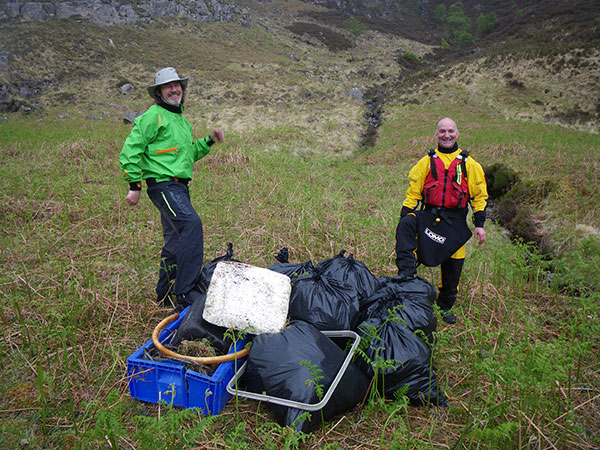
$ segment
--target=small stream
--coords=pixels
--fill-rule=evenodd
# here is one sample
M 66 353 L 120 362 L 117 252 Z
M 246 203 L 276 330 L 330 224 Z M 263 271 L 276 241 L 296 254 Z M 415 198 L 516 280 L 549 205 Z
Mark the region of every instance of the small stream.
M 379 86 L 373 86 L 368 89 L 363 98 L 367 110 L 364 115 L 366 123 L 366 129 L 361 138 L 361 148 L 370 147 L 374 146 L 376 142 L 378 129 L 382 121 L 382 113 L 385 96 L 383 88 Z

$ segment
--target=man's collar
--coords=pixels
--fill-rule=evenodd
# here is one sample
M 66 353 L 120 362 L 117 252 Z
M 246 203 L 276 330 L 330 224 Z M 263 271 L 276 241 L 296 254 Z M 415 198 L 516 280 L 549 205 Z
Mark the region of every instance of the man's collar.
M 445 148 L 441 146 L 438 144 L 437 150 L 442 153 L 447 154 L 449 154 L 455 152 L 459 148 L 457 143 L 455 142 L 454 146 L 450 148 Z
M 163 101 L 156 103 L 163 108 L 174 113 L 181 114 L 183 110 L 183 106 L 181 105 L 172 105 L 168 104 Z

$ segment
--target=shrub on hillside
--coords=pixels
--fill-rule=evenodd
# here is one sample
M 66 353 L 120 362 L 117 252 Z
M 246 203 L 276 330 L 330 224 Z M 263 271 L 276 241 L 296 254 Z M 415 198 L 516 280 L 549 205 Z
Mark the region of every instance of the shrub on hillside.
M 480 14 L 477 20 L 477 33 L 480 35 L 484 35 L 488 33 L 498 25 L 498 20 L 494 12 L 490 12 L 488 15 Z
M 353 16 L 346 20 L 344 24 L 346 28 L 353 37 L 356 38 L 366 30 L 367 26 L 363 24 L 357 19 Z
M 455 33 L 454 37 L 456 42 L 459 46 L 464 47 L 472 44 L 476 41 L 475 40 L 471 33 L 468 32 L 463 30 L 464 31 L 459 31 Z

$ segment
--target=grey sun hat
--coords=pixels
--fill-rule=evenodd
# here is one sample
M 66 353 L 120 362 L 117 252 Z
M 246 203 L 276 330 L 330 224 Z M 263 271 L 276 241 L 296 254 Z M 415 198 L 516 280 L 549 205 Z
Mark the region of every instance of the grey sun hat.
M 180 82 L 183 90 L 185 91 L 187 86 L 188 81 L 188 77 L 181 78 L 173 67 L 165 67 L 156 72 L 155 77 L 155 82 L 147 88 L 149 94 L 152 98 L 156 100 L 161 100 L 157 96 L 156 92 L 156 88 L 164 84 L 176 81 Z

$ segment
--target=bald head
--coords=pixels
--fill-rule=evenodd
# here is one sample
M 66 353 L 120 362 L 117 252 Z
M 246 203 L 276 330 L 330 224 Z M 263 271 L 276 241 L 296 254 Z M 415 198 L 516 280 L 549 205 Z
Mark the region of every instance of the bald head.
M 436 126 L 436 130 L 439 130 L 441 126 L 442 127 L 446 127 L 446 128 L 450 127 L 456 129 L 458 129 L 454 120 L 448 117 L 446 117 L 439 120 Z
M 442 119 L 437 123 L 436 130 L 434 136 L 437 141 L 439 147 L 448 149 L 454 147 L 455 144 L 459 136 L 459 132 L 456 125 L 455 121 L 447 117 Z

